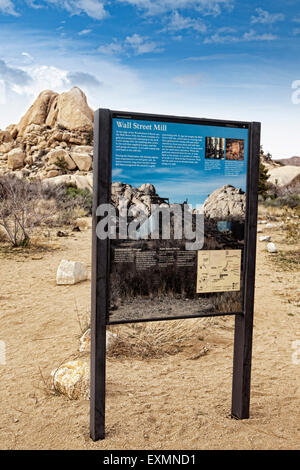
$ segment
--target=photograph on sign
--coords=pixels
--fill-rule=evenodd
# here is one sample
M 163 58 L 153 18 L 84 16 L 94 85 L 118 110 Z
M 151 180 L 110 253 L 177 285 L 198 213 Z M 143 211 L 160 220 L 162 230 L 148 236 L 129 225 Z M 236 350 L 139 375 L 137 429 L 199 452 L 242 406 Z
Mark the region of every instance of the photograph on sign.
M 198 316 L 213 314 L 242 312 L 243 258 L 244 249 L 247 171 L 249 129 L 246 125 L 234 126 L 217 125 L 155 120 L 144 120 L 136 117 L 112 117 L 112 175 L 111 196 L 116 226 L 110 241 L 110 305 L 108 323 L 113 323 Z

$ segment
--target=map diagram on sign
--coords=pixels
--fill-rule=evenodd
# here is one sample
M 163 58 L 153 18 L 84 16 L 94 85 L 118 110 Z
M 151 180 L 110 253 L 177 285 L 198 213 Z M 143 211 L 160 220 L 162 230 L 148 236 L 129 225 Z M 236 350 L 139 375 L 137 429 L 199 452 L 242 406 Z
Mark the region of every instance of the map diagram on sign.
M 241 259 L 241 250 L 204 250 L 198 252 L 197 283 L 197 293 L 208 293 L 221 292 L 240 291 Z

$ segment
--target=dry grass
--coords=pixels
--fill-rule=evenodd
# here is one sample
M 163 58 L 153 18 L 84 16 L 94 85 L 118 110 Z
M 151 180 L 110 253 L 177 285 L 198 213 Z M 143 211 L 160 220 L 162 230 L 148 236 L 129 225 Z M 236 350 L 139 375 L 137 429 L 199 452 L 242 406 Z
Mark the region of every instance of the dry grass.
M 267 207 L 261 204 L 259 204 L 259 208 L 258 213 L 259 218 L 273 219 L 274 218 L 283 218 L 289 216 L 292 211 L 292 209 L 285 207 Z
M 292 250 L 290 251 L 281 251 L 275 256 L 269 255 L 269 259 L 282 271 L 292 271 L 299 272 L 300 270 L 300 251 L 298 250 Z
M 126 325 L 110 327 L 110 331 L 117 334 L 118 339 L 114 347 L 110 350 L 109 355 L 115 357 L 132 357 L 144 359 L 151 358 L 160 358 L 166 355 L 174 355 L 187 349 L 196 348 L 199 353 L 203 346 L 203 335 L 204 323 L 202 319 L 193 319 L 189 320 L 178 320 L 162 322 L 146 323 Z

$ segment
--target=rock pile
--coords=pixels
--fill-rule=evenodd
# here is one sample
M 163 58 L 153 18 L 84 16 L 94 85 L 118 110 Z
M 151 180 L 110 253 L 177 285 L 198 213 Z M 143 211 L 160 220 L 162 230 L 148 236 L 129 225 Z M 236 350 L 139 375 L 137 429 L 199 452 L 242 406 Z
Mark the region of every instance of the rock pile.
M 75 87 L 68 92 L 59 95 L 49 90 L 43 91 L 17 125 L 8 126 L 5 131 L 0 131 L 0 174 L 5 174 L 13 172 L 19 177 L 27 177 L 43 179 L 52 178 L 66 174 L 85 175 L 92 170 L 93 160 L 93 112 L 88 106 L 86 97 L 80 89 Z
M 136 210 L 140 210 L 144 212 L 149 216 L 150 212 L 151 204 L 155 204 L 159 205 L 167 203 L 167 199 L 159 197 L 154 186 L 150 183 L 146 183 L 137 188 L 133 187 L 128 184 L 124 184 L 120 182 L 112 182 L 111 195 L 112 201 L 116 207 L 120 210 L 122 209 L 122 204 L 127 204 L 127 208 L 131 210 L 132 215 L 135 216 L 133 207 L 134 205 Z
M 226 185 L 214 191 L 206 200 L 204 204 L 204 213 L 207 218 L 222 220 L 229 220 L 240 219 L 245 217 L 246 207 L 246 196 L 244 192 L 239 188 L 230 185 Z

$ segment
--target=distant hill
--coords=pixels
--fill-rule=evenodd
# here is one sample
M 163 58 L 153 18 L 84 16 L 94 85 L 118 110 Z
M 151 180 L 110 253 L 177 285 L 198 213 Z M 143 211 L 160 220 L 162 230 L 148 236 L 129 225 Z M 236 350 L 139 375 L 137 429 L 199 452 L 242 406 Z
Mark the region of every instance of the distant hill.
M 300 157 L 298 156 L 293 156 L 293 157 L 285 159 L 283 159 L 275 160 L 275 162 L 281 165 L 286 166 L 300 166 Z

